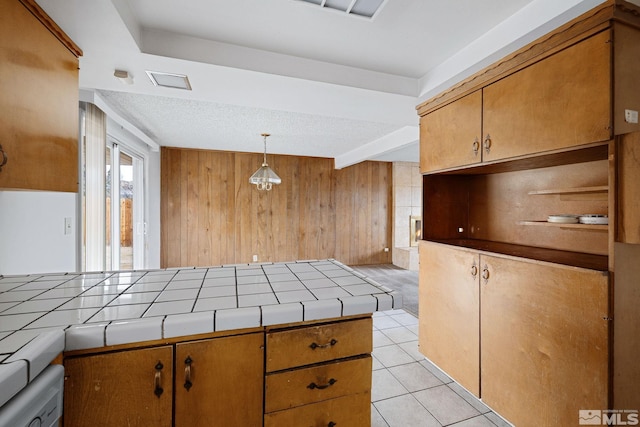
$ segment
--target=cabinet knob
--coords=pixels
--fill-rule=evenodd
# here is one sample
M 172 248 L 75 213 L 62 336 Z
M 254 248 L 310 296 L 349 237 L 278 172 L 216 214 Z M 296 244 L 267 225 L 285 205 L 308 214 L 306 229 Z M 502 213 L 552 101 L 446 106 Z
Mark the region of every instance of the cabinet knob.
M 491 138 L 489 134 L 488 133 L 483 143 L 483 146 L 486 154 L 489 154 L 492 143 Z
M 478 138 L 477 136 L 473 142 L 472 146 L 473 154 L 477 156 L 480 150 L 480 143 Z
M 490 274 L 489 270 L 487 266 L 485 266 L 482 271 L 482 278 L 486 281 L 488 281 Z
M 476 277 L 478 273 L 478 268 L 474 263 L 471 268 L 471 275 L 474 277 Z
M 3 149 L 1 145 L 0 146 L 0 154 L 1 158 L 0 163 L 0 172 L 2 171 L 2 167 L 6 165 L 8 158 L 7 154 L 6 153 Z

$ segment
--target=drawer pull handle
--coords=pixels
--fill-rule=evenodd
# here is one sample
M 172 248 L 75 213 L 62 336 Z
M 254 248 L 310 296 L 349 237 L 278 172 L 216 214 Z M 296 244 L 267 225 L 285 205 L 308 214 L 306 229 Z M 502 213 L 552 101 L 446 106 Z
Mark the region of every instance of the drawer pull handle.
M 321 345 L 314 342 L 309 347 L 313 350 L 317 349 L 318 348 L 322 349 L 331 347 L 335 345 L 338 341 L 335 339 L 330 339 L 332 340 L 328 343 Z
M 312 390 L 315 389 L 321 389 L 319 390 L 325 389 L 331 386 L 337 382 L 337 380 L 333 378 L 331 378 L 326 385 L 318 385 L 314 382 L 311 383 L 306 387 Z
M 334 427 L 338 424 L 332 421 L 328 423 L 327 427 Z
M 161 371 L 163 368 L 163 364 L 159 361 L 155 366 L 156 371 L 155 374 L 155 385 L 154 394 L 159 398 L 163 393 L 163 389 L 161 386 Z
M 191 364 L 193 360 L 192 360 L 189 355 L 185 360 L 185 379 L 184 388 L 188 391 L 189 391 L 193 384 L 192 385 L 191 378 Z

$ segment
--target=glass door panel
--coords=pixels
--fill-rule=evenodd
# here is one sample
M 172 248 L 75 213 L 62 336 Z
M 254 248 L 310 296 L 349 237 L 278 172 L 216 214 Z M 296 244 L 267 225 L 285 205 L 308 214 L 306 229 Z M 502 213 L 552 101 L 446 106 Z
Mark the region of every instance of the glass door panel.
M 111 245 L 112 237 L 111 228 L 112 194 L 111 187 L 113 178 L 112 157 L 111 152 L 112 150 L 110 146 L 107 146 L 105 156 L 105 228 L 106 226 L 105 235 L 105 264 L 107 270 L 111 270 L 112 244 Z
M 120 152 L 119 160 L 120 168 L 120 192 L 119 197 L 120 219 L 120 234 L 119 238 L 120 246 L 120 260 L 119 269 L 124 270 L 134 269 L 134 195 L 136 191 L 134 184 L 134 171 L 133 158 L 125 153 Z

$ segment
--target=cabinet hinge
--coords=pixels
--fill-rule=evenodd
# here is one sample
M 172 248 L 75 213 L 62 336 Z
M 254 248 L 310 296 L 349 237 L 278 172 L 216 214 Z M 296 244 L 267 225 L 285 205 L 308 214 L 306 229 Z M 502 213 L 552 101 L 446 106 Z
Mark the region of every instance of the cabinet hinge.
M 603 316 L 603 320 L 608 321 L 613 321 L 613 318 L 609 316 Z

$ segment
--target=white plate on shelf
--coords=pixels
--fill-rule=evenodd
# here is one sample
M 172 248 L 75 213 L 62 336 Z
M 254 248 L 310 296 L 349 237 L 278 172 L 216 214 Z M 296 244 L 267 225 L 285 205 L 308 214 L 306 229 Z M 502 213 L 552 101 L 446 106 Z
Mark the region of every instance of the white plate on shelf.
M 553 215 L 549 215 L 547 219 L 547 222 L 553 223 L 574 224 L 579 222 L 579 217 L 578 215 L 568 214 L 557 214 Z
M 584 215 L 580 215 L 578 219 L 581 224 L 604 225 L 608 225 L 608 215 L 592 214 L 586 214 Z

